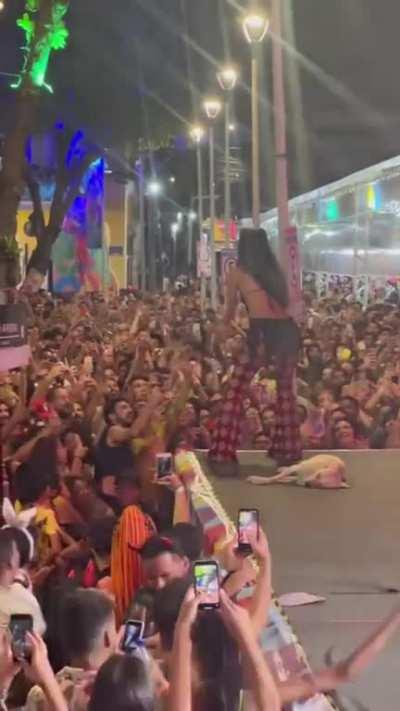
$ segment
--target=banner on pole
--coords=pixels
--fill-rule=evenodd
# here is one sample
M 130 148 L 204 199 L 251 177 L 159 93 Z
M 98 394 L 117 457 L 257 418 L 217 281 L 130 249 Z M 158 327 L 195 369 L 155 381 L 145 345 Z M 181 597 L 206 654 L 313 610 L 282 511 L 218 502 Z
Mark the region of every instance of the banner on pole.
M 302 291 L 302 274 L 301 270 L 299 246 L 298 242 L 297 227 L 291 226 L 286 230 L 285 235 L 287 262 L 287 282 L 288 280 L 290 314 L 296 322 L 303 322 L 305 313 L 304 310 L 304 305 Z
M 220 267 L 221 265 L 221 272 L 222 282 L 225 286 L 227 275 L 232 267 L 236 266 L 237 260 L 237 249 L 225 249 L 220 252 L 221 258 Z
M 201 236 L 200 240 L 197 244 L 197 274 L 198 278 L 204 277 L 205 278 L 211 278 L 212 263 L 211 254 L 211 249 L 208 240 L 207 234 L 203 233 Z

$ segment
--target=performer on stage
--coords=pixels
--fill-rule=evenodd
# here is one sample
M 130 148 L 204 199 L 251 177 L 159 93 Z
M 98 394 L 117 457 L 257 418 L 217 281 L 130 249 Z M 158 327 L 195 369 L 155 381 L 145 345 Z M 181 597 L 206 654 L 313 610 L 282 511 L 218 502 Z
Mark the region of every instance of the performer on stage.
M 289 300 L 286 280 L 268 241 L 266 233 L 263 229 L 243 229 L 240 234 L 237 266 L 231 268 L 227 276 L 224 322 L 227 327 L 234 318 L 239 296 L 243 299 L 249 313 L 250 325 L 248 333 L 248 353 L 239 360 L 228 383 L 221 415 L 213 433 L 213 440 L 209 455 L 212 461 L 236 461 L 236 452 L 239 442 L 245 393 L 256 370 L 264 365 L 274 364 L 277 383 L 277 391 L 275 432 L 269 454 L 281 466 L 288 466 L 302 458 L 302 447 L 297 413 L 294 377 L 300 345 L 300 330 L 289 314 Z

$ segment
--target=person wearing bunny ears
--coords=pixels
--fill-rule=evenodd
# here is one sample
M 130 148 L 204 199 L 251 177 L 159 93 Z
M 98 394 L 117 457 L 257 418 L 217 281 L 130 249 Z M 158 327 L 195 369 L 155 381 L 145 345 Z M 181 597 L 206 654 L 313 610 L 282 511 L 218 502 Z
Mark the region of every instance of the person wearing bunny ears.
M 15 539 L 15 532 L 20 529 L 8 526 L 0 530 L 0 625 L 8 626 L 11 615 L 16 614 L 27 614 L 32 616 L 34 632 L 43 635 L 46 629 L 46 626 L 40 606 L 37 600 L 31 590 L 20 583 L 16 579 L 20 571 L 21 563 L 20 554 Z

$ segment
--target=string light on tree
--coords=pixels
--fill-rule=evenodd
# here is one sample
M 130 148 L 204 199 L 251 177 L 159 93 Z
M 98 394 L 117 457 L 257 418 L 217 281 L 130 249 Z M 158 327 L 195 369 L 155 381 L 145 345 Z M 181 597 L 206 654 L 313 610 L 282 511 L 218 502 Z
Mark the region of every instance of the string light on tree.
M 46 76 L 51 53 L 66 48 L 69 34 L 63 19 L 69 9 L 69 0 L 54 0 L 50 5 L 48 21 L 44 25 L 44 29 L 38 37 L 38 21 L 39 13 L 43 9 L 41 5 L 44 0 L 26 0 L 24 13 L 17 21 L 17 25 L 25 34 L 25 44 L 23 48 L 24 56 L 24 63 L 17 82 L 11 87 L 18 90 L 27 77 L 35 88 L 45 88 L 52 93 L 52 88 L 46 81 Z

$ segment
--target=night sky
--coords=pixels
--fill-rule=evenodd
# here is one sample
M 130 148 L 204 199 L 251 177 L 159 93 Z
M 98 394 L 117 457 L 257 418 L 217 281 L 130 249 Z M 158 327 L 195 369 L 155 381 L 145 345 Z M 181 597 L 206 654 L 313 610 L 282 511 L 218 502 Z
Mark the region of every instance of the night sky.
M 53 56 L 49 79 L 57 90 L 52 100 L 46 99 L 46 111 L 65 118 L 71 125 L 84 126 L 96 141 L 113 149 L 120 156 L 133 155 L 139 135 L 157 138 L 170 134 L 186 135 L 187 123 L 195 116 L 203 93 L 215 89 L 215 69 L 223 59 L 232 59 L 241 67 L 241 85 L 234 96 L 238 130 L 236 139 L 246 163 L 249 151 L 249 51 L 242 37 L 238 14 L 238 4 L 232 0 L 72 0 L 67 22 L 72 32 L 68 49 Z M 398 77 L 400 62 L 400 3 L 395 0 L 284 0 L 286 41 L 296 49 L 287 54 L 288 82 L 287 90 L 292 194 L 321 185 L 400 152 L 400 84 Z M 15 20 L 24 5 L 20 0 L 5 0 L 8 9 L 0 16 L 0 72 L 16 72 L 20 59 L 17 48 L 23 37 L 15 28 Z M 268 140 L 269 110 L 264 107 L 262 118 L 264 145 L 264 207 L 271 205 L 274 199 L 271 187 L 273 149 Z M 0 78 L 0 132 L 12 121 L 13 99 L 4 78 Z M 191 174 L 192 155 L 180 151 L 168 161 L 177 177 Z M 271 91 L 270 46 L 266 41 L 264 53 L 264 88 L 267 98 Z M 185 189 L 190 192 L 194 187 L 185 180 Z

